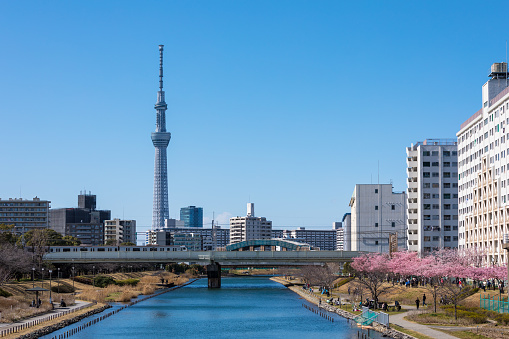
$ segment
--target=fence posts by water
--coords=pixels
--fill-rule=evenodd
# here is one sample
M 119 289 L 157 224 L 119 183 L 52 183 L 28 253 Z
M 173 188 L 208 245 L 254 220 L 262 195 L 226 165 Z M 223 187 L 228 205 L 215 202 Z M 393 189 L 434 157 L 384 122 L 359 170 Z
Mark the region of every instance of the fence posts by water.
M 316 309 L 305 304 L 302 304 L 303 307 L 316 314 L 319 315 L 329 321 L 334 322 L 334 318 L 328 315 L 328 313 L 326 313 L 320 310 L 321 309 Z

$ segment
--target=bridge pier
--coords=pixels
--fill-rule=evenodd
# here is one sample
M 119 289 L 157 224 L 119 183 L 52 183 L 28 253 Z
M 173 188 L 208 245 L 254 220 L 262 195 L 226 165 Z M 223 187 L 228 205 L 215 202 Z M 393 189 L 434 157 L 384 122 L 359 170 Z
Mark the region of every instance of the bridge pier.
M 217 263 L 213 262 L 211 264 L 207 265 L 208 288 L 220 288 L 221 286 L 221 265 Z

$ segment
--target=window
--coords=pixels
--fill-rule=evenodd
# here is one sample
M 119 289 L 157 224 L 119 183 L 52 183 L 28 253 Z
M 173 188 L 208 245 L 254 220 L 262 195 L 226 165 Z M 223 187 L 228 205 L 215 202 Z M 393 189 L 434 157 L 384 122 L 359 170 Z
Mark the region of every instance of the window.
M 450 167 L 450 162 L 444 162 L 443 165 L 443 167 Z
M 431 216 L 429 215 L 424 215 L 423 218 L 425 220 L 431 220 Z
M 430 193 L 424 193 L 423 195 L 423 199 L 430 199 Z
M 444 241 L 446 242 L 450 242 L 451 241 L 451 237 L 449 236 L 444 236 Z
M 375 223 L 375 227 L 378 227 L 378 223 Z
M 423 151 L 423 156 L 430 156 L 430 152 L 428 151 Z
M 451 231 L 451 226 L 446 225 L 445 227 L 444 225 L 444 231 Z
M 432 207 L 431 206 L 430 204 L 424 204 L 423 207 L 423 209 L 428 210 Z
M 434 188 L 439 188 L 439 184 L 437 183 L 433 183 L 432 186 Z
M 393 227 L 395 227 L 395 222 L 392 222 L 391 225 Z
M 430 240 L 430 236 L 424 236 L 424 240 L 425 242 L 429 242 Z
M 433 241 L 439 241 L 439 237 L 437 236 L 433 236 Z
M 439 209 L 440 208 L 439 204 L 433 204 L 433 207 L 431 208 L 435 209 Z
M 450 151 L 443 151 L 443 156 L 446 157 L 450 156 Z
M 447 210 L 451 209 L 451 205 L 449 204 L 444 204 L 444 209 Z
M 432 156 L 438 156 L 438 151 L 432 151 Z
M 378 245 L 379 242 L 377 241 L 375 241 L 375 245 Z
M 451 184 L 450 186 L 450 183 L 443 183 L 443 188 L 450 188 Z
M 423 167 L 430 167 L 430 162 L 423 162 Z
M 443 197 L 445 198 L 443 199 L 450 199 L 451 198 L 451 194 L 447 193 L 444 193 Z
M 444 178 L 450 178 L 451 176 L 450 172 L 444 172 L 443 175 Z
M 439 199 L 439 194 L 432 194 L 432 198 L 435 199 Z
M 430 186 L 430 183 L 424 183 L 423 186 L 423 188 L 430 188 L 431 184 Z
M 375 205 L 375 210 L 378 210 L 378 205 Z
M 439 173 L 437 172 L 433 172 L 432 175 L 432 177 L 439 177 Z
M 391 210 L 395 210 L 395 205 L 391 205 Z
M 444 220 L 451 220 L 451 216 L 449 215 L 444 215 Z
M 426 178 L 430 178 L 430 172 L 423 172 L 423 177 Z
M 434 167 L 438 167 L 439 166 L 439 162 L 432 162 L 432 166 Z
M 377 194 L 378 193 L 378 189 L 375 189 L 375 192 L 373 193 Z

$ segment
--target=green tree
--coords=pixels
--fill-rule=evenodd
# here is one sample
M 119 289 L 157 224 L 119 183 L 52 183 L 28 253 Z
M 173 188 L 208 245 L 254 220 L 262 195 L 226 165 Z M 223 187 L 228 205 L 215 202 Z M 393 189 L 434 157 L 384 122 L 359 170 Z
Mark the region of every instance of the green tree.
M 14 231 L 14 225 L 0 224 L 0 244 L 8 243 L 12 244 L 16 244 L 17 241 L 18 243 L 19 238 L 20 237 L 16 235 Z
M 106 239 L 105 246 L 116 246 L 117 243 L 115 239 L 108 239 L 107 241 Z
M 136 246 L 136 244 L 131 242 L 124 242 L 119 245 L 123 246 Z

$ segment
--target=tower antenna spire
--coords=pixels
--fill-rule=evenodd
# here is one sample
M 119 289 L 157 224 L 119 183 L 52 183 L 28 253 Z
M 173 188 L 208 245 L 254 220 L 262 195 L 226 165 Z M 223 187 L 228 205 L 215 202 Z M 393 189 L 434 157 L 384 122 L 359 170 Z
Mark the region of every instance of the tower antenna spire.
M 163 55 L 164 45 L 159 45 L 160 56 L 160 60 L 159 77 L 159 90 L 162 91 L 163 89 Z

